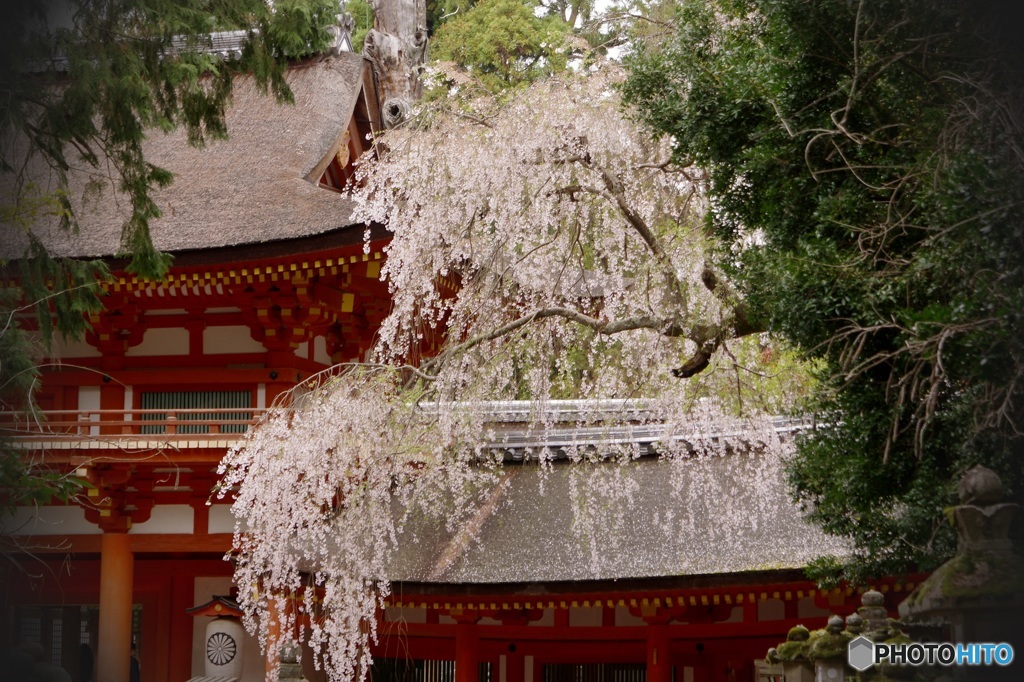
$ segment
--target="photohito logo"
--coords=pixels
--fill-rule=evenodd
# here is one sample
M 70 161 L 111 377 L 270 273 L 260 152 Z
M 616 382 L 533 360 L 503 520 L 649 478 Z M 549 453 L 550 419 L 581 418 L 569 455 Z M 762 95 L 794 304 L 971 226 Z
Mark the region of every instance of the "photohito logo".
M 863 636 L 859 636 L 848 643 L 848 664 L 857 671 L 863 671 L 879 663 L 886 662 L 895 665 L 935 665 L 950 666 L 957 665 L 986 666 L 990 665 L 1007 666 L 1014 660 L 1014 648 L 1008 643 L 916 643 L 896 644 L 877 644 Z

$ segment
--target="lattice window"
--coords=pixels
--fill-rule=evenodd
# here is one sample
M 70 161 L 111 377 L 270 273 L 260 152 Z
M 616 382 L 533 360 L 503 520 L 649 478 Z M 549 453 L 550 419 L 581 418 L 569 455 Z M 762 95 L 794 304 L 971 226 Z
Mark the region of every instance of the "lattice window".
M 51 664 L 59 666 L 62 662 L 61 656 L 63 649 L 63 620 L 61 611 L 57 609 L 52 609 L 51 620 L 51 638 L 49 650 Z
M 42 609 L 27 607 L 21 609 L 18 618 L 18 639 L 22 641 L 38 643 L 42 643 Z
M 375 658 L 370 673 L 371 682 L 454 682 L 455 676 L 455 662 L 447 660 L 420 660 L 389 658 Z M 478 676 L 479 682 L 492 682 L 492 667 L 489 662 L 479 663 Z
M 592 664 L 544 664 L 542 674 L 543 682 L 646 682 L 646 666 L 642 663 L 594 663 Z
M 253 394 L 251 390 L 238 390 L 234 391 L 200 391 L 144 392 L 141 396 L 141 407 L 145 410 L 169 410 L 165 412 L 142 415 L 142 421 L 166 421 L 171 411 L 199 409 L 210 410 L 197 413 L 174 413 L 177 420 L 177 434 L 207 434 L 211 432 L 211 424 L 217 425 L 221 433 L 243 433 L 248 429 L 248 424 L 232 424 L 223 422 L 252 419 L 252 412 L 225 412 L 220 410 L 252 407 Z M 141 432 L 145 434 L 162 434 L 167 432 L 166 424 L 142 425 Z

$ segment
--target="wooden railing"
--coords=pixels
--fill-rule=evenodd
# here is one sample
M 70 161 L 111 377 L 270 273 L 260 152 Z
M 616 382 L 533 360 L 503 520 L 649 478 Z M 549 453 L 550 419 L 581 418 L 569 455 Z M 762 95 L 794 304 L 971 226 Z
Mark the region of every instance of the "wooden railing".
M 19 440 L 59 439 L 63 440 L 128 437 L 149 438 L 187 438 L 192 439 L 238 437 L 245 433 L 266 411 L 254 408 L 193 408 L 187 409 L 83 410 L 52 410 L 38 412 L 32 415 L 21 413 L 0 413 L 0 434 Z

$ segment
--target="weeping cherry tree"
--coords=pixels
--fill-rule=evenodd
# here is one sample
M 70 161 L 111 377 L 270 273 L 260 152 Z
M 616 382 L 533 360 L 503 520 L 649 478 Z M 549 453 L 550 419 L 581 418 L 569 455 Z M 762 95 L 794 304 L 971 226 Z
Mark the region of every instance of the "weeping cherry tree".
M 607 408 L 613 398 L 644 406 L 630 417 L 664 424 L 661 456 L 681 462 L 724 451 L 731 443 L 702 436 L 742 417 L 749 436 L 776 447 L 771 430 L 750 425 L 766 413 L 779 413 L 805 386 L 792 356 L 772 344 L 712 262 L 716 246 L 699 226 L 706 207 L 700 169 L 670 162 L 670 141 L 640 129 L 619 101 L 620 69 L 604 63 L 584 75 L 570 73 L 537 83 L 503 104 L 493 98 L 439 103 L 378 141 L 380 159 L 360 168 L 357 218 L 387 224 L 393 233 L 382 275 L 390 284 L 394 308 L 380 330 L 374 362 L 334 369 L 315 389 L 276 412 L 222 463 L 225 490 L 232 488 L 241 531 L 236 536 L 236 580 L 247 621 L 272 651 L 287 639 L 306 639 L 334 681 L 366 673 L 378 614 L 389 591 L 388 567 L 409 514 L 435 515 L 454 529 L 495 483 L 503 464 L 492 446 L 503 441 L 492 413 L 497 401 L 520 400 L 531 407 L 527 429 L 541 436 L 554 425 L 553 400 L 577 399 L 576 425 L 607 426 L 623 415 Z M 640 454 L 633 444 L 601 450 L 569 447 L 568 458 L 577 462 L 629 461 Z M 585 484 L 593 505 L 628 493 L 628 483 L 613 473 Z M 542 449 L 532 455 L 545 463 L 553 454 Z M 574 525 L 591 528 L 582 510 Z

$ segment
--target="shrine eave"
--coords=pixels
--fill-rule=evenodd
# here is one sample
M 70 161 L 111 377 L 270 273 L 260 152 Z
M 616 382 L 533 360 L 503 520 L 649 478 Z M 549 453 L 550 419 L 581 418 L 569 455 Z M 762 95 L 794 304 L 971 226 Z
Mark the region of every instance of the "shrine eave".
M 341 225 L 332 230 L 314 235 L 226 246 L 177 250 L 168 252 L 174 257 L 172 269 L 213 267 L 218 269 L 243 262 L 265 261 L 269 259 L 287 259 L 360 246 L 366 243 L 380 242 L 391 238 L 391 233 L 384 225 L 356 223 Z M 128 264 L 128 259 L 110 257 L 105 259 L 112 270 L 124 270 Z
M 767 583 L 775 584 L 790 583 L 810 584 L 802 568 L 788 568 L 736 572 L 616 579 L 534 581 L 490 583 L 438 583 L 407 581 L 395 581 L 392 588 L 394 595 L 425 597 L 436 595 L 460 596 L 469 599 L 479 595 L 518 596 L 528 595 L 540 597 L 555 595 L 614 594 L 648 590 L 725 589 Z
M 868 589 L 875 589 L 898 601 L 911 592 L 923 576 L 881 578 L 870 586 L 856 587 L 846 584 L 831 588 L 820 588 L 806 577 L 801 568 L 731 573 L 619 580 L 587 580 L 532 583 L 461 584 L 394 583 L 386 604 L 393 607 L 439 609 L 490 610 L 628 606 L 707 607 L 745 605 L 773 599 L 792 601 L 809 597 L 820 601 L 837 603 L 858 595 Z

